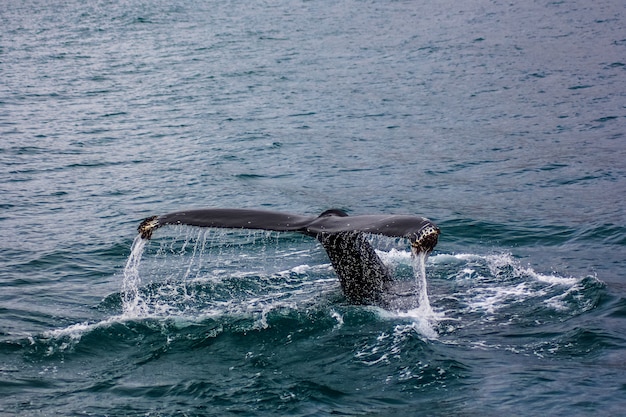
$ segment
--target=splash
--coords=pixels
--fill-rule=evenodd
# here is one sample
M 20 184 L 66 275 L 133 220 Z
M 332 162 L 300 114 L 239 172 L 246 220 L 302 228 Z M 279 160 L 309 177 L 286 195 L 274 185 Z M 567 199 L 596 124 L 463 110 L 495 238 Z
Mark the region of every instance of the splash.
M 428 293 L 425 264 L 428 254 L 424 252 L 419 252 L 411 257 L 414 274 L 415 284 L 415 296 L 417 304 L 415 308 L 405 311 L 398 311 L 397 316 L 402 317 L 410 318 L 413 322 L 408 325 L 398 325 L 397 330 L 404 332 L 410 332 L 414 331 L 430 340 L 438 339 L 438 334 L 435 329 L 441 318 L 438 314 L 434 312 L 431 306 Z
M 266 317 L 269 312 L 281 308 L 289 308 L 318 301 L 321 293 L 330 294 L 336 289 L 336 278 L 324 276 L 331 267 L 329 263 L 314 267 L 305 263 L 268 275 L 266 266 L 276 267 L 293 263 L 295 255 L 298 261 L 310 260 L 311 251 L 291 240 L 287 248 L 281 247 L 276 239 L 276 248 L 267 242 L 275 240 L 276 236 L 258 233 L 246 234 L 205 233 L 194 228 L 184 228 L 186 235 L 181 241 L 180 230 L 175 230 L 171 241 L 164 240 L 150 252 L 151 256 L 146 265 L 140 265 L 148 252 L 147 241 L 138 236 L 134 240 L 124 270 L 121 296 L 122 300 L 122 320 L 155 317 L 203 317 L 224 314 L 241 314 L 258 318 L 260 327 L 266 327 Z M 409 330 L 429 339 L 436 339 L 438 335 L 435 329 L 441 317 L 431 308 L 426 277 L 427 254 L 423 252 L 416 253 L 393 248 L 386 251 L 377 251 L 382 261 L 408 280 L 401 279 L 401 288 L 408 290 L 391 295 L 390 306 L 380 314 L 391 318 L 409 319 Z M 158 280 L 145 283 L 141 281 L 147 276 L 155 276 Z M 275 256 L 267 256 L 267 248 L 276 249 Z M 209 264 L 205 262 L 208 256 L 212 260 Z
M 388 251 L 377 250 L 377 253 L 386 265 L 393 269 L 396 277 L 399 292 L 393 294 L 388 309 L 380 311 L 381 316 L 393 320 L 401 319 L 408 320 L 409 324 L 398 324 L 400 330 L 408 335 L 415 333 L 427 339 L 438 339 L 437 327 L 440 321 L 445 318 L 443 314 L 434 311 L 431 307 L 426 274 L 426 262 L 429 254 L 422 252 L 405 251 L 393 248 Z M 409 292 L 401 291 L 405 284 L 410 284 Z M 403 277 L 409 280 L 404 281 Z
M 48 341 L 49 346 L 45 356 L 50 356 L 56 353 L 66 351 L 74 348 L 85 334 L 99 328 L 105 328 L 117 323 L 123 322 L 126 320 L 144 316 L 148 309 L 147 303 L 140 295 L 139 290 L 141 283 L 139 271 L 139 267 L 147 240 L 142 239 L 139 234 L 134 240 L 131 248 L 131 252 L 124 268 L 124 276 L 121 293 L 123 312 L 121 315 L 116 315 L 97 322 L 92 322 L 88 321 L 80 323 L 73 324 L 64 328 L 56 329 L 44 332 L 41 336 L 40 341 Z M 37 342 L 33 339 L 31 339 L 31 345 Z

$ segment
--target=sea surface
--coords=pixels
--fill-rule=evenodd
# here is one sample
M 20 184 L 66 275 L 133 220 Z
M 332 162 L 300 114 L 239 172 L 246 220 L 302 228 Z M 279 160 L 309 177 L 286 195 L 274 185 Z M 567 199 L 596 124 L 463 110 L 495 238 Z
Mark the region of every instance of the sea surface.
M 623 0 L 520 1 L 326 0 L 180 0 L 3 0 L 0 15 L 0 416 L 323 416 L 617 416 L 626 414 L 626 9 Z M 332 207 L 352 214 L 409 214 L 429 217 L 441 228 L 440 242 L 425 264 L 426 289 L 406 241 L 371 237 L 382 260 L 414 290 L 399 308 L 349 305 L 344 298 L 325 251 L 315 240 L 298 234 L 173 227 L 158 229 L 149 243 L 136 238 L 138 224 L 147 216 L 203 207 L 259 208 L 314 216 Z

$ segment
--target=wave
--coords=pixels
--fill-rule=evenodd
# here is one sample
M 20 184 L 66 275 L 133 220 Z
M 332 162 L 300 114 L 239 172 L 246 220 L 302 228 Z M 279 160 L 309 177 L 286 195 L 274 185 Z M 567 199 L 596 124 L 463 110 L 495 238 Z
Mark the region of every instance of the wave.
M 193 328 L 203 329 L 190 337 L 199 343 L 226 334 L 244 334 L 252 332 L 289 334 L 295 330 L 322 333 L 366 325 L 392 327 L 392 343 L 384 330 L 379 342 L 371 343 L 372 349 L 384 353 L 377 357 L 360 348 L 354 356 L 368 362 L 385 361 L 396 349 L 416 337 L 423 341 L 439 341 L 445 344 L 466 343 L 481 349 L 507 349 L 500 341 L 491 343 L 483 336 L 509 327 L 523 336 L 526 328 L 549 327 L 594 309 L 602 296 L 604 284 L 595 277 L 574 277 L 539 272 L 529 265 L 523 265 L 511 254 L 438 253 L 431 256 L 426 263 L 427 287 L 416 286 L 413 256 L 398 242 L 387 241 L 377 251 L 382 260 L 391 268 L 399 281 L 407 285 L 408 291 L 397 296 L 404 301 L 397 308 L 385 309 L 368 306 L 352 306 L 345 303 L 335 276 L 322 248 L 296 237 L 279 237 L 270 233 L 223 233 L 189 231 L 183 239 L 177 236 L 150 243 L 137 239 L 127 263 L 121 290 L 105 298 L 97 309 L 109 315 L 100 321 L 79 323 L 46 332 L 29 340 L 25 345 L 44 346 L 34 350 L 48 356 L 72 350 L 94 337 L 133 338 L 137 333 L 156 332 L 175 338 Z M 558 347 L 533 346 L 529 341 L 528 349 L 558 351 Z M 421 296 L 429 299 L 427 306 L 414 301 Z M 512 349 L 521 349 L 517 343 Z

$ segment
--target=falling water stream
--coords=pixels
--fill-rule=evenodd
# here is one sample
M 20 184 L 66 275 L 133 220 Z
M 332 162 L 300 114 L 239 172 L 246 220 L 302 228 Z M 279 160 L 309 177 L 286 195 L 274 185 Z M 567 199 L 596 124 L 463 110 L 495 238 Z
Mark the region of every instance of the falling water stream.
M 139 294 L 139 289 L 141 285 L 141 278 L 139 268 L 147 241 L 138 234 L 135 238 L 131 247 L 131 251 L 126 263 L 123 274 L 122 291 L 123 312 L 126 316 L 133 317 L 140 317 L 146 314 L 147 310 L 143 299 Z

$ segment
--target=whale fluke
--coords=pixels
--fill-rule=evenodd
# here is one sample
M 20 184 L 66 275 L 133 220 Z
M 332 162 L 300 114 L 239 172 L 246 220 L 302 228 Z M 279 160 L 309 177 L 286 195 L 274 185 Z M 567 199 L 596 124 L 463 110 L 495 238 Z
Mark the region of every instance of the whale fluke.
M 390 273 L 367 240 L 366 234 L 375 234 L 410 239 L 413 254 L 430 253 L 437 244 L 440 229 L 427 218 L 407 215 L 366 215 L 350 216 L 340 209 L 330 209 L 315 217 L 263 210 L 210 208 L 175 212 L 163 215 L 148 217 L 137 228 L 143 239 L 150 239 L 155 230 L 166 225 L 186 225 L 204 227 L 244 229 L 257 229 L 282 232 L 297 232 L 316 238 L 324 247 L 339 278 L 342 289 L 349 302 L 356 304 L 380 304 L 382 296 L 387 290 L 392 278 Z

